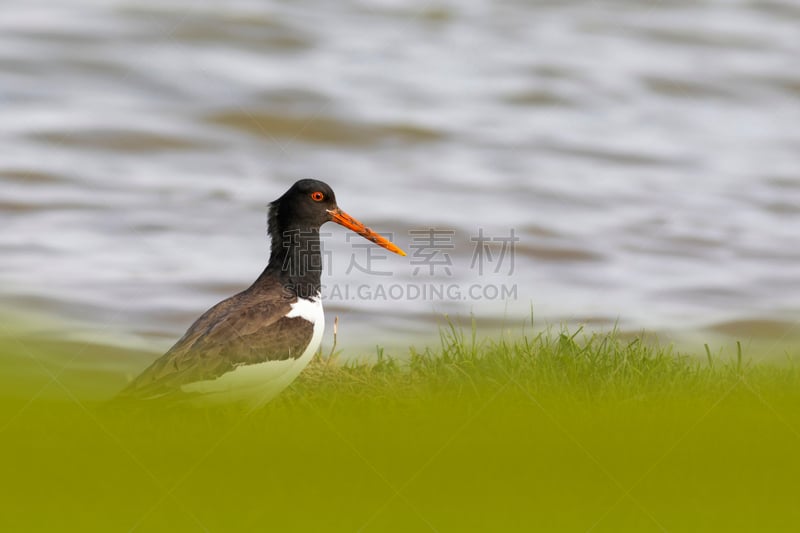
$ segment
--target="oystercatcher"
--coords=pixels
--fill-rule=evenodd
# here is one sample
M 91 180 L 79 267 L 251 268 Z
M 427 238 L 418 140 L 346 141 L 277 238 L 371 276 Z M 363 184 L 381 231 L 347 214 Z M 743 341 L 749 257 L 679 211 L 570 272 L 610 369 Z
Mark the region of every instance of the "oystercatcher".
M 324 318 L 321 300 L 321 259 L 319 228 L 324 222 L 332 221 L 356 232 L 372 242 L 400 255 L 406 255 L 401 249 L 344 212 L 337 205 L 334 193 L 328 185 L 318 180 L 306 179 L 296 182 L 285 194 L 269 205 L 268 225 L 271 242 L 270 259 L 264 271 L 249 288 L 215 305 L 194 322 L 181 339 L 134 380 L 120 394 L 120 399 L 143 399 L 164 397 L 215 402 L 241 401 L 256 406 L 266 402 L 292 382 L 308 363 L 320 345 L 324 327 Z

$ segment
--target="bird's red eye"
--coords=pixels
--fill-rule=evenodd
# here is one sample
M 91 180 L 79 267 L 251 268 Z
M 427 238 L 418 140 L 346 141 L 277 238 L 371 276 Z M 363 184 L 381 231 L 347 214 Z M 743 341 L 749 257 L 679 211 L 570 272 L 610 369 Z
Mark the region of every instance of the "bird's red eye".
M 313 200 L 318 202 L 323 200 L 324 196 L 322 192 L 316 191 L 310 194 L 310 195 Z

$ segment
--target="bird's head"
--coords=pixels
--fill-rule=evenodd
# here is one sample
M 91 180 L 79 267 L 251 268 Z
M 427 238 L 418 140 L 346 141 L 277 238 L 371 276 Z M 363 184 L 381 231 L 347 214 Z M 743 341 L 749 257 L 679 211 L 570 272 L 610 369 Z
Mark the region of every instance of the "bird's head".
M 324 182 L 312 179 L 304 179 L 298 181 L 282 196 L 270 205 L 270 227 L 282 232 L 288 229 L 307 230 L 313 230 L 317 229 L 326 222 L 333 221 L 357 233 L 368 240 L 402 256 L 406 255 L 404 251 L 382 236 L 376 233 L 338 207 L 333 190 Z

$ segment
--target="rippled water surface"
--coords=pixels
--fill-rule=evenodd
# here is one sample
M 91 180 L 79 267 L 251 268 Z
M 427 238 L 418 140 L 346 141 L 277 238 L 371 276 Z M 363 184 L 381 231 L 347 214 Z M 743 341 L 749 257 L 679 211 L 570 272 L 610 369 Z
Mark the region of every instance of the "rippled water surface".
M 269 250 L 265 238 L 265 207 L 299 177 L 319 177 L 334 186 L 340 206 L 375 229 L 388 232 L 411 254 L 406 259 L 356 246 L 341 227 L 325 226 L 327 319 L 339 315 L 342 345 L 405 344 L 432 333 L 433 315 L 477 315 L 490 324 L 519 324 L 531 311 L 540 324 L 566 322 L 668 332 L 709 330 L 736 335 L 791 335 L 800 311 L 800 30 L 800 4 L 794 1 L 602 2 L 285 2 L 78 1 L 9 3 L 0 19 L 0 289 L 3 308 L 54 315 L 74 323 L 74 333 L 165 348 L 208 306 L 248 285 L 262 270 Z M 503 243 L 512 233 L 520 241 L 501 259 Z M 474 257 L 482 233 L 491 256 Z M 439 240 L 430 248 L 419 231 L 432 230 Z

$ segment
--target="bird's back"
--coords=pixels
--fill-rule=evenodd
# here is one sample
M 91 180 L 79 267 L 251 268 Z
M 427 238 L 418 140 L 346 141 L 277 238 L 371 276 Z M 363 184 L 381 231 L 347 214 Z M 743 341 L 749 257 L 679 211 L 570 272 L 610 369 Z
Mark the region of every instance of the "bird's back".
M 120 398 L 142 399 L 169 396 L 215 397 L 222 399 L 233 394 L 242 398 L 252 395 L 266 395 L 269 383 L 276 380 L 282 382 L 288 373 L 294 378 L 305 365 L 318 347 L 324 325 L 319 300 L 301 300 L 286 290 L 276 281 L 252 287 L 215 305 L 194 322 L 181 339 L 168 351 L 153 363 L 121 392 Z M 304 308 L 315 303 L 319 306 L 319 313 L 298 313 L 299 306 Z M 312 340 L 317 344 L 309 351 Z

